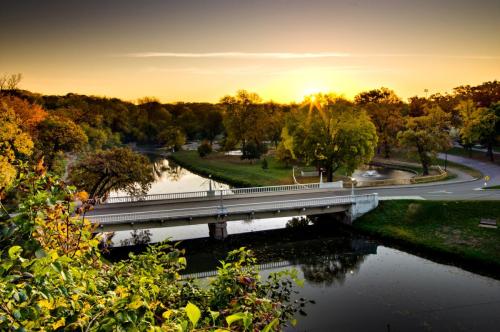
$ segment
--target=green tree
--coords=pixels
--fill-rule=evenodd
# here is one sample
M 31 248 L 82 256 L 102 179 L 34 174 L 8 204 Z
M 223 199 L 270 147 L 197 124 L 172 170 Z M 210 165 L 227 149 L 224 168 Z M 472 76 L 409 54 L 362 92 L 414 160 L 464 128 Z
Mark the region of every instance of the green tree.
M 147 193 L 154 179 L 153 170 L 145 156 L 135 152 L 128 148 L 113 148 L 108 150 L 102 150 L 88 153 L 75 164 L 70 167 L 69 177 L 71 182 L 78 187 L 88 192 L 91 197 L 102 197 L 107 195 L 110 191 L 117 190 L 122 190 L 131 195 L 141 195 Z
M 82 151 L 88 142 L 88 139 L 81 127 L 76 124 L 71 120 L 67 118 L 56 116 L 50 116 L 40 123 L 37 143 L 39 150 L 41 150 L 50 169 L 53 165 L 54 159 L 58 153 L 75 152 Z
M 402 128 L 404 124 L 402 113 L 403 104 L 399 97 L 392 90 L 382 87 L 382 88 L 360 93 L 355 98 L 355 102 L 366 110 L 375 126 L 377 130 L 379 141 L 384 150 L 384 154 L 385 158 L 389 158 L 392 147 L 397 144 L 396 135 Z
M 174 126 L 167 126 L 160 131 L 157 138 L 157 142 L 166 148 L 176 150 L 180 150 L 186 141 L 186 137 L 184 133 L 181 128 Z
M 222 98 L 220 102 L 226 107 L 223 120 L 227 136 L 227 141 L 233 144 L 241 143 L 242 147 L 242 151 L 245 151 L 246 144 L 251 141 L 258 147 L 266 136 L 266 116 L 263 105 L 261 103 L 261 99 L 257 94 L 248 92 L 244 90 L 239 90 L 235 96 L 226 96 Z
M 427 108 L 425 115 L 407 118 L 405 129 L 398 134 L 398 138 L 403 146 L 405 146 L 416 153 L 422 165 L 424 175 L 428 175 L 431 164 L 433 160 L 436 156 L 437 152 L 447 149 L 451 147 L 450 137 L 448 132 L 449 126 L 450 115 L 446 113 L 438 106 L 434 106 L 431 108 Z
M 302 111 L 302 124 L 292 134 L 296 143 L 296 147 L 309 161 L 316 160 L 324 164 L 328 181 L 332 181 L 334 172 L 342 167 L 351 174 L 359 165 L 369 162 L 373 157 L 377 142 L 377 136 L 376 129 L 366 112 L 354 106 L 347 100 L 330 95 L 319 94 L 306 101 L 305 113 Z

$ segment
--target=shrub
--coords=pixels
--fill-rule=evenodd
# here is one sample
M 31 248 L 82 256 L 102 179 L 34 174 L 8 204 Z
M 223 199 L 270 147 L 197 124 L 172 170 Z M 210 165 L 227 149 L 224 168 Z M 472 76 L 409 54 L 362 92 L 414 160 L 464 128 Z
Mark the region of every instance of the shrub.
M 18 213 L 15 218 L 1 217 L 0 223 L 0 331 L 50 330 L 121 331 L 129 330 L 142 331 L 170 331 L 215 330 L 219 328 L 233 331 L 278 330 L 293 318 L 294 312 L 305 303 L 290 303 L 292 280 L 296 280 L 296 272 L 282 272 L 271 274 L 268 280 L 262 281 L 255 266 L 256 261 L 251 252 L 243 248 L 230 252 L 227 259 L 218 270 L 218 274 L 207 287 L 201 287 L 191 280 L 180 280 L 180 272 L 186 265 L 184 251 L 165 243 L 148 247 L 146 252 L 139 254 L 130 254 L 128 259 L 112 264 L 102 259 L 98 248 L 99 238 L 93 235 L 95 228 L 84 216 L 91 207 L 85 193 L 79 193 L 58 179 L 41 173 L 20 174 L 22 182 L 17 184 L 17 188 L 26 192 L 28 196 L 19 207 Z M 75 201 L 83 202 L 74 212 L 73 207 Z
M 211 153 L 212 153 L 212 147 L 209 142 L 205 141 L 199 145 L 197 149 L 199 156 L 203 158 L 204 157 Z
M 262 169 L 267 170 L 268 168 L 268 162 L 266 158 L 265 157 L 262 161 L 261 165 Z
M 263 154 L 267 153 L 267 147 L 265 144 L 261 143 L 256 143 L 252 141 L 247 143 L 246 143 L 244 147 L 242 149 L 242 159 L 259 159 Z

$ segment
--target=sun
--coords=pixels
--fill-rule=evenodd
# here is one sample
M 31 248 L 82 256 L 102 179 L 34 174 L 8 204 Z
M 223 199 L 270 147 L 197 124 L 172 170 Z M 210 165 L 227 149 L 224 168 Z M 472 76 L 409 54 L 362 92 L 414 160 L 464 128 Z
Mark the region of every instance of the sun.
M 303 99 L 305 98 L 309 98 L 314 101 L 316 97 L 315 96 L 316 94 L 321 93 L 326 91 L 326 90 L 321 88 L 315 87 L 311 87 L 304 89 L 302 95 Z

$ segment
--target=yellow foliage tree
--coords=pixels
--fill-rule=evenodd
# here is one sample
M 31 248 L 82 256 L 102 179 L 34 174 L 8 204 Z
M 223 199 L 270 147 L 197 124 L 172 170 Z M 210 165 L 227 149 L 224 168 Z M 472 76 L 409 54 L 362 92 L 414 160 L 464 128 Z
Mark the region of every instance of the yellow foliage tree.
M 22 131 L 20 125 L 20 121 L 13 110 L 2 101 L 0 116 L 0 195 L 12 183 L 15 178 L 17 172 L 15 166 L 17 158 L 21 156 L 27 156 L 31 155 L 33 148 L 33 143 L 30 136 Z

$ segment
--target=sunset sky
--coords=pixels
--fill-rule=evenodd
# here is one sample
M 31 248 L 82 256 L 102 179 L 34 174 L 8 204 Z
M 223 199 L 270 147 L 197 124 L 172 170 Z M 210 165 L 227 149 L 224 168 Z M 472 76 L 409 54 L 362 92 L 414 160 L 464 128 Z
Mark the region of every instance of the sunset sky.
M 26 0 L 14 1 L 0 0 L 0 73 L 23 73 L 21 88 L 48 94 L 83 93 L 134 100 L 144 96 L 154 96 L 165 102 L 186 101 L 216 101 L 225 94 L 232 94 L 240 88 L 259 93 L 263 98 L 281 102 L 300 101 L 304 95 L 320 91 L 333 91 L 351 97 L 359 91 L 385 86 L 393 89 L 403 98 L 424 94 L 424 88 L 430 93 L 450 91 L 453 87 L 464 84 L 475 84 L 500 78 L 500 1 L 496 0 L 398 0 L 327 1 L 323 0 L 208 0 L 186 1 L 146 0 L 85 0 Z

